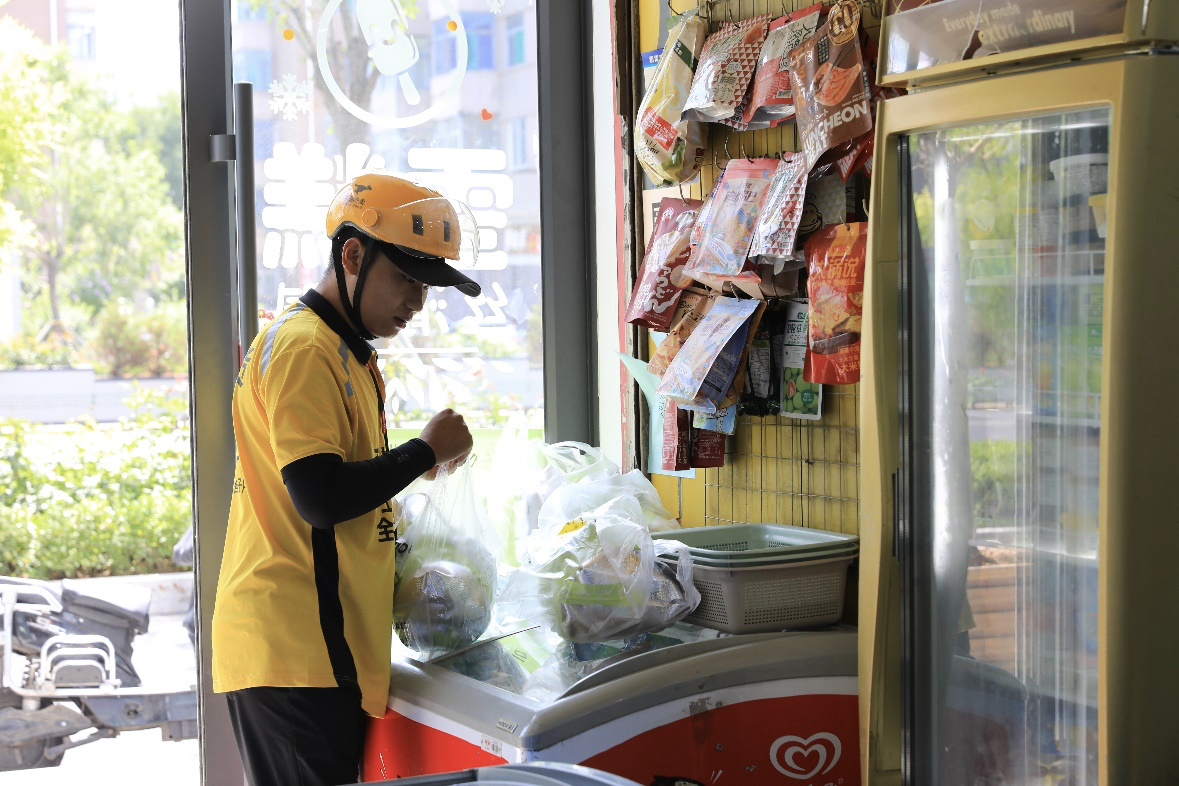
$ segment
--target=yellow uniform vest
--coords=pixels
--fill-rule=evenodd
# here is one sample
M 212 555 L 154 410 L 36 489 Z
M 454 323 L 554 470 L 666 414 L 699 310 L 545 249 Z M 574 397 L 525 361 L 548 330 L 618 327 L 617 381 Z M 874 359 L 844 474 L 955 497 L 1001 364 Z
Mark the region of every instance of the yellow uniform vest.
M 307 456 L 332 452 L 348 462 L 370 459 L 387 450 L 383 412 L 384 386 L 372 348 L 352 332 L 325 299 L 313 290 L 285 311 L 255 338 L 239 372 L 233 397 L 232 412 L 237 451 L 231 506 L 212 628 L 213 687 L 217 693 L 253 687 L 333 687 L 354 681 L 360 687 L 364 712 L 379 717 L 385 713 L 389 687 L 393 589 L 396 551 L 393 503 L 327 530 L 315 529 L 297 514 L 280 474 L 283 467 Z

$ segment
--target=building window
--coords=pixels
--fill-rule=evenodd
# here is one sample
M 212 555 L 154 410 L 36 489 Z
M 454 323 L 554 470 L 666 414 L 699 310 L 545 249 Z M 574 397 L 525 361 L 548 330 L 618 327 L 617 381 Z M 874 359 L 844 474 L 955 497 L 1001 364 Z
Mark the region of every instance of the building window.
M 271 54 L 269 50 L 253 49 L 244 49 L 233 52 L 233 77 L 235 82 L 249 82 L 258 88 L 267 89 L 272 81 L 272 71 Z
M 529 142 L 528 123 L 526 117 L 509 118 L 503 125 L 501 144 L 506 156 L 508 170 L 527 169 L 531 163 L 531 157 L 529 153 Z
M 525 36 L 524 13 L 518 13 L 507 18 L 505 25 L 506 36 L 507 66 L 522 65 L 525 61 Z
M 457 66 L 457 44 L 455 35 L 447 29 L 447 20 L 436 20 L 433 25 L 433 39 L 431 43 L 432 57 L 432 71 L 435 76 L 446 74 L 454 70 Z
M 466 14 L 463 18 L 468 44 L 468 70 L 494 70 L 495 66 L 494 35 L 495 23 L 495 16 L 490 14 Z
M 66 18 L 67 40 L 71 59 L 78 61 L 93 61 L 96 57 L 96 14 L 91 11 L 69 11 Z
M 241 22 L 254 21 L 266 21 L 267 17 L 266 4 L 258 0 L 239 0 L 236 4 L 236 19 Z

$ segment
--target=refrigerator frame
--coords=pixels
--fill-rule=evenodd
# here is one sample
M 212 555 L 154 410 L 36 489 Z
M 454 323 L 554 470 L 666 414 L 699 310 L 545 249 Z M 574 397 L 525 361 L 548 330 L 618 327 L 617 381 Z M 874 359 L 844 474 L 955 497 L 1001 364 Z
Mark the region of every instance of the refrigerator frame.
M 1106 244 L 1100 454 L 1099 525 L 1102 558 L 1099 570 L 1098 653 L 1100 782 L 1162 783 L 1179 771 L 1179 752 L 1167 731 L 1179 727 L 1179 672 L 1170 664 L 1179 648 L 1179 629 L 1158 624 L 1151 607 L 1177 597 L 1170 577 L 1179 545 L 1179 497 L 1166 498 L 1175 481 L 1173 466 L 1179 434 L 1179 417 L 1166 409 L 1165 395 L 1179 384 L 1179 367 L 1161 351 L 1179 341 L 1179 326 L 1167 318 L 1179 280 L 1179 268 L 1160 234 L 1179 225 L 1179 120 L 1172 95 L 1179 80 L 1179 56 L 1159 51 L 1153 56 L 1135 54 L 963 83 L 888 100 L 878 108 L 865 304 L 861 411 L 863 463 L 862 473 L 860 618 L 861 624 L 860 673 L 871 679 L 861 686 L 861 737 L 865 783 L 897 782 L 910 737 L 901 730 L 901 652 L 908 622 L 900 609 L 900 589 L 914 590 L 910 561 L 904 554 L 911 541 L 898 507 L 914 494 L 913 480 L 897 477 L 900 456 L 899 389 L 910 382 L 899 344 L 906 325 L 899 313 L 899 286 L 910 284 L 903 275 L 899 140 L 911 134 L 1041 114 L 1110 106 L 1109 193 L 1118 195 L 1110 201 Z M 1114 522 L 1158 522 L 1138 532 Z
M 1041 68 L 1056 62 L 1086 58 L 1103 57 L 1133 49 L 1147 50 L 1163 42 L 1179 42 L 1179 5 L 1167 0 L 1126 0 L 1126 12 L 1122 32 L 1113 34 L 1033 47 L 893 74 L 886 74 L 890 20 L 897 14 L 887 13 L 881 21 L 880 50 L 876 77 L 878 84 L 887 87 L 932 87 L 957 81 Z

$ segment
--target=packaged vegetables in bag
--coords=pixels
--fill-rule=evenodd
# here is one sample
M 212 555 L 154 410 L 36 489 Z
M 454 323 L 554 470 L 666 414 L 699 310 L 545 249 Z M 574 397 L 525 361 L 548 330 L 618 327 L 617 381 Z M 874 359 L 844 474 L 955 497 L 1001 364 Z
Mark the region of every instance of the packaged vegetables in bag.
M 701 240 L 694 248 L 684 271 L 686 275 L 714 289 L 721 289 L 727 282 L 754 297 L 760 296 L 760 279 L 753 264 L 748 262 L 748 254 L 763 197 L 779 164 L 777 158 L 736 159 L 727 165 L 700 233 Z
M 817 3 L 813 5 L 777 19 L 770 23 L 769 30 L 760 54 L 750 93 L 749 101 L 744 110 L 743 119 L 750 129 L 757 129 L 774 127 L 794 119 L 795 109 L 789 74 L 789 54 L 815 33 L 819 25 L 822 3 Z
M 487 512 L 476 503 L 471 476 L 471 460 L 448 475 L 441 471 L 426 495 L 412 495 L 403 503 L 394 594 L 394 627 L 402 642 L 428 659 L 453 651 L 476 641 L 491 623 L 497 580 L 497 562 L 488 544 L 494 542 Z
M 626 315 L 627 322 L 663 332 L 669 329 L 684 287 L 693 282 L 682 274 L 690 253 L 689 237 L 698 210 L 702 203 L 698 200 L 670 198 L 661 200 L 657 222 L 648 245 L 639 278 L 636 283 Z
M 687 13 L 670 32 L 658 66 L 638 110 L 638 126 L 636 130 L 636 155 L 642 168 L 656 184 L 664 185 L 686 182 L 693 178 L 699 170 L 704 152 L 706 130 L 702 124 L 683 115 L 684 105 L 688 97 L 707 30 L 705 22 L 696 13 Z
M 771 16 L 767 14 L 743 20 L 735 24 L 726 23 L 706 40 L 685 106 L 683 116 L 689 119 L 710 122 L 717 122 L 733 117 L 746 94 L 767 30 Z
M 530 564 L 520 568 L 511 576 L 500 599 L 519 617 L 539 621 L 566 641 L 583 642 L 608 641 L 661 630 L 691 612 L 701 599 L 692 582 L 689 549 L 674 541 L 654 541 L 645 525 L 638 501 L 632 497 L 618 497 L 597 508 L 584 511 L 557 528 L 551 522 L 543 523 L 533 539 Z M 675 565 L 656 558 L 662 553 L 677 554 Z M 682 562 L 690 563 L 685 571 Z
M 807 242 L 809 311 L 808 350 L 806 354 L 803 378 L 810 383 L 849 384 L 859 381 L 860 373 L 860 341 L 862 330 L 863 296 L 867 241 L 867 223 L 833 224 L 812 236 Z
M 731 386 L 744 350 L 751 318 L 760 314 L 765 304 L 761 301 L 718 298 L 704 319 L 684 344 L 662 377 L 657 392 L 674 400 L 684 409 L 715 412 Z
M 829 12 L 827 21 L 806 41 L 791 54 L 789 67 L 800 141 L 809 169 L 813 168 L 824 153 L 840 144 L 856 139 L 872 129 L 868 78 L 862 59 L 858 33 L 861 10 L 856 0 L 840 0 Z

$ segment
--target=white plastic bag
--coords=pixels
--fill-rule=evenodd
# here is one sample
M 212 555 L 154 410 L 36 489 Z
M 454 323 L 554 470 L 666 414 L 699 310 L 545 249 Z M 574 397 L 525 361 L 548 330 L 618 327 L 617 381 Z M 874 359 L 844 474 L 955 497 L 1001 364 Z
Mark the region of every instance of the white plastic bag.
M 559 487 L 545 500 L 540 509 L 538 520 L 540 530 L 554 532 L 588 511 L 592 511 L 619 497 L 633 497 L 638 501 L 643 515 L 635 523 L 642 523 L 650 532 L 660 532 L 679 528 L 679 522 L 663 505 L 657 490 L 639 469 L 620 475 L 613 475 L 597 480 L 566 484 Z
M 635 497 L 624 495 L 566 522 L 559 530 L 543 525 L 529 542 L 532 562 L 513 573 L 500 599 L 516 616 L 543 624 L 567 641 L 596 642 L 625 638 L 665 628 L 692 611 L 701 599 L 691 580 L 691 559 L 686 547 L 673 541 L 653 541 L 644 523 L 642 509 Z M 679 555 L 675 566 L 657 559 L 659 554 L 675 551 Z
M 394 626 L 403 644 L 429 659 L 473 643 L 490 625 L 494 606 L 497 564 L 489 543 L 494 543 L 485 509 L 476 503 L 471 476 L 473 459 L 448 475 L 440 472 L 426 495 L 411 495 L 402 502 L 394 599 Z

